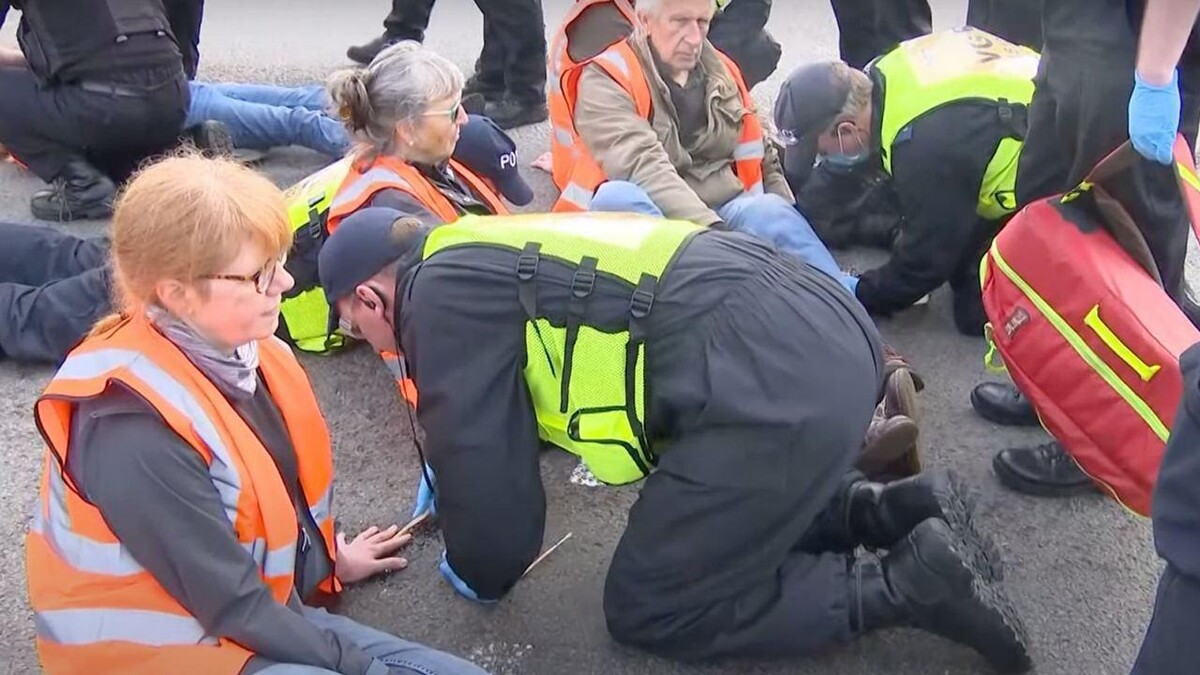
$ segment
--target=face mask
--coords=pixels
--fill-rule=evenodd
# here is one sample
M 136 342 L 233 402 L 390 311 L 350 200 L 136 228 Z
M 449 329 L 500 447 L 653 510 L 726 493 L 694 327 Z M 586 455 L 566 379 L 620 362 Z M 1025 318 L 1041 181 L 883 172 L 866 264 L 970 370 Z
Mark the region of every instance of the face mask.
M 824 155 L 821 158 L 821 162 L 834 169 L 849 170 L 861 165 L 869 159 L 870 155 L 867 145 L 860 137 L 860 150 L 856 153 L 851 154 L 845 152 L 840 126 L 838 132 L 839 147 L 840 153 Z M 857 129 L 853 133 L 858 134 Z

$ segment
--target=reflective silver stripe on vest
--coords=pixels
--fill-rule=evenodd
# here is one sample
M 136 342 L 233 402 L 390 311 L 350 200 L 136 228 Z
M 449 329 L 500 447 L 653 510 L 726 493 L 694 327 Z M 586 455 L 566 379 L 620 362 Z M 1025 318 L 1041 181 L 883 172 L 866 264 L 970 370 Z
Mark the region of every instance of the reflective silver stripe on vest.
M 595 192 L 585 188 L 573 182 L 568 184 L 561 194 L 561 198 L 577 206 L 583 210 L 588 210 Z
M 765 156 L 765 150 L 763 141 L 758 140 L 748 141 L 739 144 L 736 148 L 733 156 L 735 161 L 751 160 L 752 159 L 762 160 Z
M 557 127 L 553 129 L 555 140 L 562 145 L 569 148 L 573 148 L 575 144 L 574 139 L 571 133 L 564 129 Z
M 147 385 L 166 402 L 191 421 L 193 429 L 213 455 L 209 467 L 210 477 L 219 493 L 228 519 L 234 525 L 237 521 L 237 508 L 241 490 L 240 478 L 229 451 L 214 425 L 192 393 L 141 353 L 132 350 L 104 349 L 82 354 L 73 354 L 64 362 L 55 378 L 63 380 L 82 380 L 93 379 L 118 368 L 125 368 Z
M 332 513 L 333 491 L 332 481 L 330 486 L 322 496 L 318 499 L 316 503 L 310 506 L 310 513 L 318 525 L 320 525 L 331 517 Z
M 37 504 L 31 527 L 32 531 L 42 536 L 57 556 L 73 568 L 89 573 L 123 577 L 142 573 L 144 569 L 121 543 L 101 542 L 79 534 L 72 529 L 66 503 L 67 487 L 56 462 L 48 458 L 49 493 L 48 513 L 44 514 L 41 502 Z
M 265 577 L 285 576 L 294 574 L 297 551 L 296 544 L 292 543 L 276 549 L 268 551 L 265 539 L 260 538 L 250 543 L 242 543 L 242 546 L 255 561 Z
M 343 189 L 339 190 L 331 205 L 331 210 L 335 211 L 347 204 L 351 204 L 362 198 L 369 188 L 375 183 L 382 182 L 411 190 L 412 186 L 409 182 L 390 169 L 382 167 L 375 167 L 365 173 Z
M 595 57 L 595 60 L 608 63 L 616 67 L 626 78 L 631 77 L 631 73 L 629 65 L 623 55 L 614 50 L 608 50 Z
M 194 618 L 155 611 L 108 608 L 104 609 L 71 609 L 37 612 L 34 617 L 37 636 L 44 640 L 64 645 L 85 645 L 103 642 L 126 642 L 153 647 L 179 645 L 217 645 L 219 640 L 206 634 L 205 630 Z
M 404 365 L 398 357 L 394 356 L 383 356 L 381 353 L 381 358 L 389 373 L 397 380 L 403 380 L 406 376 Z

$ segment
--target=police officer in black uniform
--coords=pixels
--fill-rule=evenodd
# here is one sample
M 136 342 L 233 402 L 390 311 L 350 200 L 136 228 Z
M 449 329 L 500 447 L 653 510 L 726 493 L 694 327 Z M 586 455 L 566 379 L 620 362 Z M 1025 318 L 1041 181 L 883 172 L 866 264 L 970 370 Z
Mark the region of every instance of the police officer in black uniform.
M 475 65 L 475 73 L 468 79 L 463 91 L 464 96 L 480 95 L 487 101 L 481 112 L 504 130 L 545 121 L 548 117 L 545 89 L 547 66 L 547 45 L 541 0 L 475 0 L 484 20 L 484 45 Z M 379 52 L 388 46 L 404 40 L 423 41 L 435 0 L 393 0 L 391 12 L 384 21 L 385 31 L 381 36 L 365 44 L 349 47 L 347 57 L 363 65 L 369 64 Z
M 173 12 L 182 12 L 173 20 L 161 0 L 0 0 L 0 24 L 11 7 L 22 12 L 18 35 L 22 55 L 6 54 L 0 69 L 0 143 L 52 187 L 34 194 L 30 209 L 36 218 L 54 221 L 109 217 L 116 183 L 124 179 L 142 159 L 172 146 L 181 131 L 189 102 L 183 59 L 174 30 L 189 27 L 198 32 L 201 0 L 167 0 Z M 180 36 L 194 68 L 197 35 Z
M 1127 105 L 1133 89 L 1137 39 L 1146 0 L 1044 0 L 1043 21 L 1045 43 L 1037 80 L 1037 89 L 1029 111 L 1029 128 L 1018 171 L 1017 198 L 1023 204 L 1072 189 L 1101 159 L 1128 139 Z M 1148 244 L 1166 289 L 1195 324 L 1200 325 L 1200 309 L 1189 299 L 1183 276 L 1188 236 L 1188 221 L 1172 168 L 1140 157 L 1125 180 L 1114 186 L 1115 197 L 1126 207 Z M 1046 496 L 1064 496 L 1092 490 L 1092 482 L 1056 441 L 1035 446 L 1002 450 L 994 459 L 993 466 L 1002 483 L 1015 491 Z M 1011 384 L 990 382 L 977 386 L 970 397 L 974 408 L 983 417 L 996 423 L 1018 426 L 1037 426 L 1039 422 L 1030 402 Z M 1183 132 L 1194 143 L 1200 103 L 1184 84 Z M 1192 82 L 1193 92 L 1200 71 L 1195 38 L 1180 63 L 1180 83 Z
M 888 51 L 900 42 L 931 32 L 932 28 L 932 14 L 927 0 L 830 0 L 839 29 L 839 48 L 841 59 L 853 67 L 860 69 L 877 56 Z M 1041 24 L 1038 12 L 1041 0 L 969 0 L 966 23 L 1016 44 L 1040 50 L 1041 42 Z

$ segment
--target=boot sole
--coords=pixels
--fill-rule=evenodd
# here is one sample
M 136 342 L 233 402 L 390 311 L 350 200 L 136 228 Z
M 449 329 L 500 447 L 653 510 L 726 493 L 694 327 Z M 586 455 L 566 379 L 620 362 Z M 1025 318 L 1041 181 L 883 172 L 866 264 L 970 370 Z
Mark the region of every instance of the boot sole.
M 869 448 L 861 454 L 855 467 L 870 479 L 874 480 L 886 473 L 887 469 L 904 458 L 911 452 L 916 452 L 916 446 L 919 436 L 919 431 L 915 423 L 895 427 L 874 441 Z
M 982 577 L 989 581 L 1003 581 L 1005 573 L 999 549 L 992 537 L 980 531 L 975 524 L 975 509 L 977 501 L 975 494 L 961 477 L 955 473 L 947 471 L 948 489 L 937 494 L 938 501 L 943 513 L 943 519 L 962 541 L 962 552 L 969 560 L 972 569 L 977 570 Z
M 35 219 L 51 222 L 57 222 L 62 223 L 83 220 L 103 220 L 111 218 L 113 211 L 110 205 L 100 205 L 84 208 L 60 209 L 41 209 L 31 206 L 31 213 Z
M 935 632 L 958 643 L 970 646 L 985 658 L 994 669 L 1001 673 L 1022 673 L 1032 668 L 1026 631 L 1015 607 L 1003 589 L 987 576 L 992 565 L 980 559 L 974 549 L 979 548 L 979 544 L 952 528 L 954 536 L 953 547 L 961 563 L 972 575 L 971 591 L 972 599 L 987 611 L 987 618 L 977 622 L 972 626 L 961 623 L 950 624 Z M 977 642 L 969 638 L 974 635 L 1002 636 L 1003 638 Z
M 921 420 L 920 408 L 917 399 L 917 390 L 915 382 L 909 370 L 905 368 L 895 370 L 889 377 L 885 390 L 885 398 L 895 402 L 895 410 L 888 410 L 889 416 L 904 415 L 919 424 Z

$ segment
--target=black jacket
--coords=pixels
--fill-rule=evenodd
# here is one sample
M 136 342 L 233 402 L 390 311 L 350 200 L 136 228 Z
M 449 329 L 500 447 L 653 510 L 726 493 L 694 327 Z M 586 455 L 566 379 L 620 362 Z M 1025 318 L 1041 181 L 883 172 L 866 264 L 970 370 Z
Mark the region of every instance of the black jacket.
M 1001 140 L 1012 133 L 1012 127 L 1001 120 L 996 104 L 988 102 L 965 101 L 944 106 L 926 114 L 901 131 L 892 148 L 892 183 L 905 219 L 888 264 L 861 274 L 856 294 L 870 313 L 883 315 L 903 309 L 948 281 L 956 285 L 960 276 L 966 276 L 967 266 L 978 263 L 979 242 L 996 229 L 997 223 L 984 221 L 976 213 L 980 188 L 987 168 Z M 880 137 L 882 86 L 875 86 L 875 137 Z

